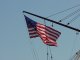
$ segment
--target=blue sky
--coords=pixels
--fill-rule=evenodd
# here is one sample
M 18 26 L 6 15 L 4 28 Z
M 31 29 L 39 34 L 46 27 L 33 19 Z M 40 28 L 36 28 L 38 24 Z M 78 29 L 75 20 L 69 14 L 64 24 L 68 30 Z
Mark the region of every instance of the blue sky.
M 55 13 L 66 9 L 74 6 L 80 4 L 80 0 L 0 0 L 0 60 L 35 60 L 37 56 L 37 59 L 40 60 L 46 60 L 46 45 L 43 44 L 40 38 L 30 39 L 28 33 L 26 25 L 22 11 L 24 10 L 35 13 L 36 14 L 46 17 Z M 80 39 L 80 35 L 77 35 L 76 37 L 76 32 L 72 30 L 68 29 L 58 25 L 54 24 L 54 28 L 60 31 L 61 32 L 61 36 L 60 37 L 57 41 L 58 43 L 58 47 L 51 47 L 51 49 L 53 56 L 53 60 L 69 60 L 71 56 L 75 54 L 75 52 L 79 50 L 80 49 L 80 45 L 79 41 L 80 43 L 79 37 Z M 58 21 L 62 18 L 64 17 L 69 13 L 73 12 L 76 9 L 72 9 L 74 10 L 71 10 L 67 12 L 51 17 L 50 18 L 56 21 Z M 71 26 L 75 27 L 80 28 L 80 20 L 79 20 L 80 18 L 78 18 L 78 20 L 72 23 Z M 26 14 L 27 16 L 36 21 L 42 23 L 44 23 L 43 20 Z M 48 26 L 51 26 L 51 23 L 50 22 L 46 22 Z M 36 51 L 36 55 L 35 57 L 33 51 Z M 65 23 L 69 20 L 67 19 L 66 21 L 62 22 L 63 23 L 67 24 Z

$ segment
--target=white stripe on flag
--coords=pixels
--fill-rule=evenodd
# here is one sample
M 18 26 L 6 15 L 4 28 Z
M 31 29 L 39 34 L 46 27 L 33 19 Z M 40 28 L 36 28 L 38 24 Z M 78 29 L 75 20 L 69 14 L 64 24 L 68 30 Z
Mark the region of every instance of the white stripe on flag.
M 32 27 L 27 30 L 34 30 L 34 27 Z

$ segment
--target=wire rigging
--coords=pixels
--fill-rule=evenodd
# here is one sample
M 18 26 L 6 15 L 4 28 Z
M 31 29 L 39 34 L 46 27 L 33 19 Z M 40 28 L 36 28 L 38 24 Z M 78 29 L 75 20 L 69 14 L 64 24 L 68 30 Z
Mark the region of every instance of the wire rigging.
M 76 52 L 76 54 L 74 54 L 71 60 L 79 60 L 80 56 L 80 51 Z
M 61 22 L 69 18 L 79 12 L 80 12 L 80 8 L 75 11 L 71 13 L 65 17 L 60 20 L 59 22 Z
M 56 15 L 67 11 L 80 6 L 80 4 L 77 5 L 72 7 L 64 10 L 51 15 L 46 18 L 48 18 Z
M 72 7 L 64 10 L 51 15 L 46 18 L 48 18 L 56 15 L 67 11 L 80 6 L 80 4 L 77 5 Z M 52 28 L 53 26 L 53 21 L 52 23 Z M 62 20 L 58 21 L 61 22 L 61 21 Z M 67 18 L 68 18 L 68 17 L 67 16 Z
M 38 54 L 35 48 L 33 43 L 31 42 L 33 41 L 29 41 L 32 49 L 34 55 L 33 55 L 35 59 L 35 60 L 39 60 Z
M 47 44 L 47 60 L 49 59 L 48 56 L 49 58 L 48 46 Z
M 49 47 L 50 54 L 51 56 L 51 60 L 53 60 L 53 58 L 50 46 Z
M 50 46 L 47 45 L 47 60 L 49 60 L 49 53 L 50 55 L 51 60 L 53 60 L 53 58 Z
M 77 60 L 77 56 L 79 53 L 80 52 L 76 52 L 76 54 L 74 54 L 71 58 L 71 54 L 73 54 L 73 51 L 76 50 L 76 46 L 79 34 L 78 36 L 77 34 L 75 38 L 77 39 L 74 39 L 72 46 L 72 51 L 71 49 L 70 57 L 71 59 L 69 60 Z
M 33 46 L 31 41 L 29 41 L 31 48 L 31 49 L 33 52 L 33 57 L 36 59 L 34 60 L 38 60 L 36 54 Z
M 72 19 L 72 20 L 67 23 L 68 26 L 70 24 L 78 18 L 80 17 L 80 14 L 79 14 Z

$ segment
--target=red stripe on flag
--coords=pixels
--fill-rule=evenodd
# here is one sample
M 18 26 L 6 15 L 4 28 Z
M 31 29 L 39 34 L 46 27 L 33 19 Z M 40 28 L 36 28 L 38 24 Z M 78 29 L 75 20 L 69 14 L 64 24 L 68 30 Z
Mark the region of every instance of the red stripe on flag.
M 61 34 L 55 31 L 56 30 L 49 29 L 49 28 L 45 26 L 46 27 L 38 26 L 36 27 L 41 30 L 42 30 L 46 31 L 45 30 L 58 36 Z
M 49 32 L 44 29 L 42 29 L 38 27 L 37 26 L 37 30 L 40 31 L 38 32 L 44 34 L 53 38 L 57 39 L 59 36 L 56 35 L 56 34 Z

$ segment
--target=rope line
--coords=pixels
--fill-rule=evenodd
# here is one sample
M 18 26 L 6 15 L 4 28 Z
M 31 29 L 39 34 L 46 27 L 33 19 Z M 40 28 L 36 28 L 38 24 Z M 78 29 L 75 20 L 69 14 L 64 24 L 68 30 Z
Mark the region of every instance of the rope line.
M 32 45 L 31 41 L 29 41 L 31 48 L 31 49 L 33 52 L 33 56 L 35 60 L 37 60 L 37 58 L 34 50 Z
M 72 7 L 64 10 L 51 15 L 46 18 L 48 18 L 56 15 L 67 11 L 80 6 L 80 4 L 77 5 Z M 53 27 L 53 21 L 51 26 Z M 62 20 L 58 21 L 61 22 L 61 21 Z M 67 25 L 69 24 L 68 22 Z
M 40 60 L 39 59 L 37 52 L 34 47 L 33 43 L 30 41 L 30 44 L 32 48 L 32 50 L 36 60 Z
M 71 57 L 71 55 L 72 55 L 74 50 L 76 50 L 76 45 L 78 38 L 79 35 L 76 35 L 76 40 L 75 38 L 72 45 L 72 49 L 70 55 L 70 60 L 77 60 L 78 56 L 77 58 L 77 54 L 78 52 Z
M 80 17 L 80 14 L 79 14 L 72 19 L 72 20 L 67 23 L 68 26 L 70 24 L 78 18 Z
M 46 18 L 48 18 L 56 15 L 67 11 L 80 6 L 80 4 L 77 5 L 72 7 L 64 10 L 51 15 Z
M 49 47 L 50 54 L 51 56 L 51 60 L 53 60 L 53 58 L 50 46 Z
M 60 20 L 59 22 L 61 22 L 69 18 L 74 15 L 80 11 L 80 8 L 75 11 L 71 13 L 65 17 Z
M 47 44 L 47 60 L 49 59 L 48 56 L 49 58 L 48 46 Z

